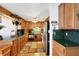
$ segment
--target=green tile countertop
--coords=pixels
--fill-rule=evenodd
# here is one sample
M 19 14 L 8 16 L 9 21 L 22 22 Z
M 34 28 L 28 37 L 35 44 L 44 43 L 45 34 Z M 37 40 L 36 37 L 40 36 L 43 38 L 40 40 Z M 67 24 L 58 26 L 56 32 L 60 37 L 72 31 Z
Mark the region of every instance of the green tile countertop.
M 68 40 L 62 39 L 54 39 L 55 41 L 66 47 L 70 47 L 79 46 L 79 44 L 72 42 Z
M 59 43 L 66 47 L 77 46 L 79 46 L 79 29 L 56 29 L 58 30 L 53 30 L 53 39 Z

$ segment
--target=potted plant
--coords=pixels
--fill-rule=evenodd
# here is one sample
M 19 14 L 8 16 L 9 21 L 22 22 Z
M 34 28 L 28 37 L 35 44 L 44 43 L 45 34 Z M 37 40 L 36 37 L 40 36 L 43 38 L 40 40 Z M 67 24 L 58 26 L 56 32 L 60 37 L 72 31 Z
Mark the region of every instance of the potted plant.
M 0 25 L 0 31 L 3 27 L 4 29 L 4 25 Z

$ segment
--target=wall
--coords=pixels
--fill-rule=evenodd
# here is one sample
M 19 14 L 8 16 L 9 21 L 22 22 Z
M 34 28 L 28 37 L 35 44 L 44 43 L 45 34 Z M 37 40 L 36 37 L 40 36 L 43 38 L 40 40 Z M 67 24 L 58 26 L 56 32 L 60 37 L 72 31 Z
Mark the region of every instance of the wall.
M 1 21 L 0 25 L 4 25 L 5 27 L 4 28 L 0 30 L 0 35 L 4 36 L 2 37 L 4 38 L 10 36 L 10 34 L 11 30 L 15 30 L 15 27 L 12 23 L 12 19 L 14 19 L 8 16 L 5 15 L 1 16 L 2 23 Z
M 55 3 L 51 5 L 50 10 L 50 47 L 51 45 L 50 50 L 51 51 L 52 51 L 52 48 L 53 48 L 52 45 L 53 41 L 52 43 L 53 37 L 53 27 L 51 23 L 51 21 L 58 21 L 58 7 L 59 3 L 55 4 L 57 3 Z M 49 55 L 52 55 L 52 52 L 49 53 L 51 54 Z M 58 28 L 58 25 L 55 27 Z
M 0 13 L 3 13 L 4 15 L 2 17 L 2 23 L 0 23 L 1 26 L 2 24 L 6 27 L 1 30 L 0 31 L 0 35 L 2 35 L 5 39 L 5 37 L 9 37 L 10 35 L 11 30 L 16 30 L 16 25 L 15 27 L 12 23 L 12 19 L 14 20 L 16 20 L 12 18 L 15 18 L 16 16 L 16 15 L 12 13 L 8 10 L 5 8 L 1 6 L 0 7 Z M 19 16 L 17 16 L 21 18 L 23 22 L 22 23 L 22 29 L 23 27 L 26 31 L 27 28 L 25 28 L 25 26 L 28 27 L 26 25 L 23 18 Z M 5 15 L 7 17 L 3 17 Z M 7 15 L 8 15 L 9 16 L 7 16 Z
M 49 8 L 45 10 L 38 15 L 40 19 L 41 18 L 47 18 L 49 15 Z
M 57 21 L 58 23 L 58 5 L 60 4 L 53 4 L 50 8 L 50 21 Z M 58 25 L 55 27 L 58 28 Z M 53 30 L 53 27 L 52 28 Z

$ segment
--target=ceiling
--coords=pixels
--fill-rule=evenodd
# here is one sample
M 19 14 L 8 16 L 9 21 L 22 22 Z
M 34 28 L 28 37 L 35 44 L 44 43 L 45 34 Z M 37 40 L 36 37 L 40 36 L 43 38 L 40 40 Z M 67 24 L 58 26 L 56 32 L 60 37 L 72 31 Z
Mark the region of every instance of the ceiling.
M 41 14 L 43 13 L 43 15 L 42 16 L 48 14 L 49 11 L 49 9 L 52 6 L 52 7 L 56 5 L 54 3 L 0 3 L 0 5 L 7 9 L 8 10 L 11 11 L 13 13 L 23 17 L 23 18 L 27 19 L 31 17 L 40 17 Z M 47 11 L 45 12 L 45 11 Z M 43 12 L 44 12 L 44 13 Z M 45 14 L 44 14 L 45 13 Z

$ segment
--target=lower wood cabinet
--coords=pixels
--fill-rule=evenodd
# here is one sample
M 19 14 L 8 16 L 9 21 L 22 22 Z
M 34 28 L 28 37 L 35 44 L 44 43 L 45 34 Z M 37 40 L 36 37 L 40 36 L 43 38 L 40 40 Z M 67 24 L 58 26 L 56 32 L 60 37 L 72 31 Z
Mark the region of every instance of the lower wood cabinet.
M 17 43 L 18 45 L 17 48 L 19 54 L 21 47 L 21 43 L 20 45 L 21 41 L 21 38 L 18 38 L 18 42 Z
M 25 42 L 25 37 L 24 35 L 21 39 L 21 48 L 24 46 Z
M 0 48 L 0 56 L 10 56 L 11 48 L 11 46 L 9 44 L 8 46 L 4 46 Z
M 5 45 L 1 46 L 0 47 L 0 56 L 17 56 L 18 52 L 19 54 L 21 50 L 28 40 L 28 36 L 26 35 L 24 35 L 15 39 L 13 39 L 10 41 L 11 42 L 11 46 L 10 44 L 3 46 Z M 6 42 L 7 42 L 7 41 L 6 40 Z M 1 42 L 1 44 L 2 44 L 2 43 Z M 9 43 L 9 42 L 8 42 L 8 43 Z
M 24 47 L 24 43 L 25 45 L 28 40 L 28 36 L 26 35 L 24 35 L 23 40 L 23 45 Z
M 69 47 L 65 47 L 57 42 L 53 40 L 53 55 L 56 56 L 79 56 L 79 46 Z
M 16 56 L 18 51 L 17 46 L 17 39 L 13 39 L 15 40 L 12 40 L 12 44 L 11 51 L 11 56 Z
M 22 49 L 23 45 L 23 35 L 20 39 L 20 51 Z
M 42 37 L 41 33 L 36 33 L 38 34 L 34 34 L 34 40 L 37 41 L 42 41 Z
M 18 47 L 17 45 L 18 54 L 20 51 L 28 40 L 28 36 L 24 35 L 20 37 L 19 36 L 17 43 Z
M 24 35 L 20 38 L 21 50 L 22 48 L 28 40 L 28 36 Z
M 53 55 L 60 56 L 66 55 L 65 54 L 65 47 L 60 44 L 57 42 L 53 40 Z

